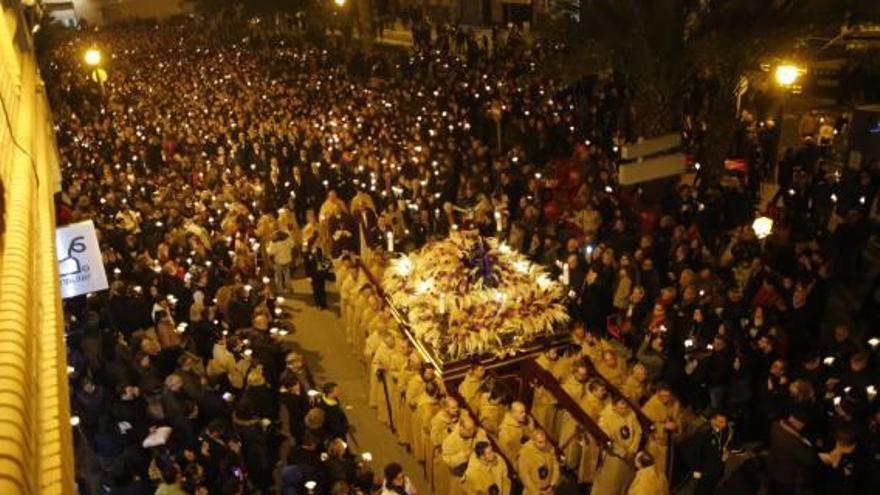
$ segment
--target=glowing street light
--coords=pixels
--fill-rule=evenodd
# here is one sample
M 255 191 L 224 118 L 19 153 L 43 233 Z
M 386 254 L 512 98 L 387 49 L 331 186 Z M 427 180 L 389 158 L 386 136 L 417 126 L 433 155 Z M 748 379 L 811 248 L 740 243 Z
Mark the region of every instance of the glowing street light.
M 85 63 L 91 67 L 96 67 L 100 65 L 102 59 L 102 55 L 100 51 L 96 48 L 90 48 L 85 52 L 84 59 Z
M 799 78 L 802 72 L 802 69 L 792 64 L 783 64 L 776 67 L 774 75 L 775 80 L 778 85 L 784 88 L 791 87 Z
M 762 241 L 771 234 L 773 227 L 774 222 L 771 218 L 762 216 L 755 219 L 752 225 L 752 229 L 753 229 L 757 238 Z
M 95 81 L 99 86 L 102 94 L 104 93 L 104 84 L 107 79 L 107 72 L 101 67 L 102 55 L 99 49 L 93 47 L 86 50 L 83 58 L 85 63 L 91 70 L 91 79 Z

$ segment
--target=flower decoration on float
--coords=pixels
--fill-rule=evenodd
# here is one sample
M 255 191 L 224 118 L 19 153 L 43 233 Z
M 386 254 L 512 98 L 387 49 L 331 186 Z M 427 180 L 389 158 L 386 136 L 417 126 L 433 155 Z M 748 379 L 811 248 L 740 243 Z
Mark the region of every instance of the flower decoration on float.
M 414 337 L 431 348 L 443 361 L 452 361 L 482 354 L 506 355 L 514 354 L 539 337 L 551 334 L 566 324 L 569 318 L 563 303 L 564 288 L 550 277 L 544 268 L 532 263 L 520 253 L 494 238 L 484 238 L 474 231 L 457 230 L 446 239 L 430 243 L 417 252 L 392 259 L 382 278 L 382 288 L 396 308 L 405 314 Z

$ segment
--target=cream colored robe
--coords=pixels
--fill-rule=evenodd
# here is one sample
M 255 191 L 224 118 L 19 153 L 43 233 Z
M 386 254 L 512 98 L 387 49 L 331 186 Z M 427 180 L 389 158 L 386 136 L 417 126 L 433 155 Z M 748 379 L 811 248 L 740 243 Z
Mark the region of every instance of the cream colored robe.
M 426 383 L 417 370 L 413 370 L 406 376 L 407 380 L 405 386 L 402 390 L 400 405 L 399 423 L 397 431 L 398 437 L 401 442 L 408 445 L 412 445 L 413 441 L 413 432 L 412 421 L 419 399 L 424 393 L 426 389 Z
M 520 451 L 516 464 L 518 473 L 523 485 L 523 495 L 537 495 L 545 493 L 557 484 L 560 478 L 560 468 L 554 451 L 549 441 L 545 450 L 539 450 L 531 440 L 524 444 Z M 540 471 L 543 466 L 546 470 L 546 476 L 541 478 Z
M 380 316 L 373 312 L 370 308 L 364 310 L 360 325 L 362 330 L 355 333 L 356 347 L 356 351 L 360 349 L 363 362 L 369 367 L 372 361 L 373 356 L 382 340 L 382 333 L 379 331 L 382 327 L 379 323 Z M 363 339 L 361 344 L 358 343 Z
M 611 452 L 605 451 L 602 456 L 599 467 L 594 478 L 591 495 L 624 495 L 635 473 L 630 463 L 638 450 L 642 432 L 641 427 L 633 411 L 629 411 L 623 416 L 619 415 L 609 403 L 599 417 L 599 426 L 609 437 L 612 443 Z
M 619 391 L 631 402 L 636 405 L 640 405 L 646 397 L 647 393 L 647 386 L 645 382 L 640 382 L 636 379 L 634 374 L 630 374 L 626 379 Z
M 504 455 L 512 462 L 516 460 L 523 443 L 523 438 L 529 438 L 534 428 L 534 425 L 530 417 L 525 425 L 516 420 L 512 414 L 508 411 L 505 415 L 499 427 L 498 438 L 499 447 Z
M 654 466 L 649 466 L 638 470 L 627 492 L 627 495 L 669 495 L 669 489 L 668 482 L 664 474 L 657 471 Z
M 463 464 L 467 463 L 471 457 L 477 442 L 482 441 L 488 441 L 486 433 L 482 428 L 477 427 L 474 435 L 468 438 L 463 438 L 459 432 L 459 427 L 457 424 L 449 435 L 443 440 L 441 448 L 441 458 L 447 469 L 450 477 L 448 493 L 451 495 L 460 495 L 462 492 L 462 475 L 457 476 L 451 471 Z M 442 492 L 437 491 L 438 494 Z
M 458 386 L 458 392 L 465 401 L 470 409 L 472 411 L 476 414 L 479 409 L 483 393 L 480 389 L 485 379 L 480 380 L 475 377 L 469 372 Z
M 609 366 L 601 359 L 593 361 L 596 371 L 609 382 L 614 385 L 618 389 L 622 387 L 628 372 L 626 362 L 622 357 L 618 356 L 615 366 Z
M 675 422 L 678 426 L 678 431 L 682 432 L 684 425 L 684 417 L 682 409 L 677 399 L 672 398 L 668 404 L 663 404 L 655 393 L 642 407 L 642 411 L 654 425 L 654 430 L 650 435 L 646 449 L 654 459 L 654 465 L 658 472 L 665 476 L 667 467 L 667 454 L 669 446 L 669 436 L 665 427 L 667 421 Z
M 511 483 L 509 478 L 507 465 L 501 457 L 496 455 L 494 461 L 490 463 L 476 457 L 473 453 L 471 458 L 468 462 L 468 466 L 463 477 L 463 491 L 465 495 L 488 495 L 491 486 L 496 485 L 499 490 L 499 495 L 509 495 Z
M 596 439 L 589 435 L 584 435 L 584 442 L 577 472 L 578 481 L 581 483 L 592 483 L 598 463 L 601 452 L 601 446 L 597 443 Z M 594 420 L 598 422 L 599 416 L 608 403 L 607 399 L 601 399 L 589 390 L 579 404 L 586 414 Z
M 487 398 L 489 397 L 484 397 L 484 399 L 481 403 L 478 414 L 479 418 L 479 423 L 491 436 L 497 436 L 499 427 L 506 411 L 506 407 L 499 403 L 494 403 Z
M 400 383 L 400 379 L 407 380 L 411 372 L 407 370 L 408 356 L 402 353 L 396 345 L 392 353 L 391 362 L 391 366 L 387 374 L 388 393 L 391 406 L 391 412 L 394 426 L 399 435 L 399 417 L 401 402 L 401 397 L 404 385 Z
M 558 442 L 559 448 L 562 449 L 566 460 L 566 465 L 573 469 L 577 469 L 580 461 L 582 446 L 580 440 L 580 435 L 579 424 L 567 411 L 560 411 L 559 429 L 555 436 Z M 577 402 L 582 401 L 587 392 L 587 387 L 586 382 L 582 383 L 577 380 L 574 376 L 569 376 L 561 387 Z
M 393 353 L 393 349 L 383 342 L 379 344 L 371 363 L 369 380 L 370 378 L 369 404 L 377 409 L 377 416 L 380 422 L 387 425 L 389 422 L 389 414 L 386 399 L 385 387 L 378 375 L 379 368 L 385 369 L 385 378 L 386 382 L 390 382 L 390 371 L 392 367 Z
M 428 450 L 432 449 L 430 437 L 431 433 L 430 428 L 432 419 L 438 412 L 441 406 L 439 400 L 422 393 L 417 402 L 416 410 L 413 415 L 411 429 L 411 451 L 418 461 L 425 463 L 429 456 Z M 429 472 L 431 467 L 429 464 L 425 472 Z
M 430 426 L 430 448 L 426 449 L 429 454 L 426 464 L 429 468 L 430 480 L 435 494 L 444 494 L 449 492 L 450 482 L 449 470 L 443 461 L 441 454 L 442 445 L 444 440 L 452 431 L 457 424 L 458 418 L 451 418 L 443 408 L 431 419 Z
M 534 388 L 534 393 L 531 405 L 530 414 L 548 434 L 552 436 L 557 410 L 556 401 L 552 394 L 546 389 L 540 386 Z M 558 361 L 552 361 L 543 354 L 534 360 L 540 367 L 549 372 L 559 381 L 561 375 L 558 375 L 556 370 Z

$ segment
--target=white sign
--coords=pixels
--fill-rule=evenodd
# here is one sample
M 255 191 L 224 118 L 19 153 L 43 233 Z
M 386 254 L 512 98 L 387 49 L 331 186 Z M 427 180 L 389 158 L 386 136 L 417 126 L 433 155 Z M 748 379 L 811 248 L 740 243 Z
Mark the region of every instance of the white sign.
M 56 250 L 59 268 L 61 297 L 65 299 L 93 292 L 104 290 L 109 287 L 93 222 L 90 220 L 56 228 Z
M 641 139 L 637 142 L 624 145 L 621 151 L 621 158 L 625 160 L 631 160 L 650 155 L 656 154 L 680 146 L 681 142 L 681 133 L 673 133 L 650 139 Z
M 663 155 L 638 162 L 625 163 L 620 165 L 618 173 L 618 180 L 621 185 L 630 185 L 684 173 L 686 170 L 686 158 L 684 154 L 680 153 Z

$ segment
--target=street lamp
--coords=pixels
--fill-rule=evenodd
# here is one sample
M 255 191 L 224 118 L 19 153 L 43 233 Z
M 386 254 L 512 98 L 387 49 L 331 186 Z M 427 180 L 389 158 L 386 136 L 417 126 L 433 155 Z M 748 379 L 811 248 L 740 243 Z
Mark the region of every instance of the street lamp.
M 84 59 L 85 63 L 90 67 L 95 68 L 100 65 L 102 58 L 101 52 L 96 48 L 90 48 L 85 52 Z
M 781 90 L 777 119 L 778 125 L 776 138 L 778 146 L 782 142 L 783 130 L 785 125 L 784 116 L 784 109 L 787 97 L 790 92 L 799 92 L 799 88 L 796 84 L 805 70 L 791 63 L 780 63 L 775 69 L 773 74 L 775 83 Z M 776 157 L 773 157 L 774 163 Z
M 91 70 L 91 78 L 98 84 L 102 94 L 104 94 L 104 84 L 107 79 L 107 72 L 101 67 L 102 55 L 99 49 L 94 47 L 87 49 L 84 55 L 84 60 L 86 64 Z
M 778 85 L 783 88 L 790 88 L 800 77 L 802 69 L 792 64 L 782 64 L 777 66 L 774 75 L 775 80 Z

